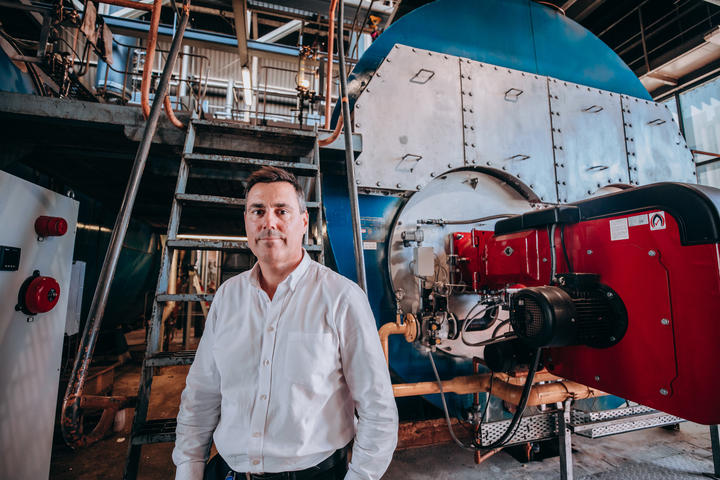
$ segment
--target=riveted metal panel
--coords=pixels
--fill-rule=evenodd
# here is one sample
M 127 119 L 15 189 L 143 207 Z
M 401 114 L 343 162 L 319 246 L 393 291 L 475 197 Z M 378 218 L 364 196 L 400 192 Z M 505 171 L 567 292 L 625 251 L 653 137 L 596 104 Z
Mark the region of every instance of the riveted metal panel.
M 662 181 L 697 183 L 695 164 L 691 153 L 667 105 L 623 95 L 621 98 L 624 120 L 626 146 L 630 173 L 630 179 L 633 184 L 642 185 Z
M 629 177 L 620 98 L 618 94 L 555 79 L 549 77 L 548 82 L 553 133 L 553 146 L 557 168 L 558 193 L 560 202 L 571 202 L 588 197 L 598 190 L 609 185 L 629 184 Z
M 546 77 L 469 60 L 461 58 L 461 86 L 465 156 L 466 164 L 494 168 L 508 172 L 526 184 L 545 202 L 557 202 L 557 195 L 553 162 L 551 128 Z
M 389 54 L 355 104 L 355 132 L 363 135 L 363 151 L 356 161 L 355 169 L 358 186 L 362 188 L 390 190 L 418 190 L 434 177 L 447 170 L 463 166 L 461 105 L 460 96 L 459 61 L 457 57 L 396 45 Z

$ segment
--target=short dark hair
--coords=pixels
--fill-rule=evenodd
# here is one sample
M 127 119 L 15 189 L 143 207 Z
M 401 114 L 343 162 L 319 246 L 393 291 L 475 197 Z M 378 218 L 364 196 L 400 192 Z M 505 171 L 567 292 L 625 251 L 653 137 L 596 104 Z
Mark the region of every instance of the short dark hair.
M 300 209 L 300 212 L 306 212 L 305 193 L 294 175 L 286 170 L 280 168 L 269 166 L 265 166 L 253 172 L 247 179 L 246 192 L 246 197 L 253 186 L 259 183 L 263 183 L 286 182 L 291 184 L 294 188 L 297 195 Z

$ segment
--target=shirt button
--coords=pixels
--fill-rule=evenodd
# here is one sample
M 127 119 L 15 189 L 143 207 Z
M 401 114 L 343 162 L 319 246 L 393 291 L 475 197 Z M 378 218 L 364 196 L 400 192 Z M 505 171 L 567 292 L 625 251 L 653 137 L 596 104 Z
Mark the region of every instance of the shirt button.
M 258 465 L 260 462 L 261 461 L 257 459 L 253 459 L 255 460 L 252 460 L 252 464 L 254 465 Z
M 270 361 L 266 359 L 267 360 L 264 360 L 263 364 L 266 366 L 270 365 Z
M 267 395 L 263 394 L 260 397 L 261 400 L 265 400 L 267 399 Z
M 258 438 L 262 435 L 261 434 L 260 432 L 254 432 L 253 435 L 253 437 Z

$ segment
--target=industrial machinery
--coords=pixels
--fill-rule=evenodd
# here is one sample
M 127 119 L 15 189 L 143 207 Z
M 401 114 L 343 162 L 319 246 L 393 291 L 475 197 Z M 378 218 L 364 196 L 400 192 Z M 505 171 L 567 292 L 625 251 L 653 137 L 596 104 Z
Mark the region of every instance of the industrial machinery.
M 48 478 L 62 351 L 71 281 L 71 271 L 78 203 L 74 200 L 0 171 L 0 214 L 6 223 L 0 234 L 0 358 L 0 383 L 3 387 L 0 393 L 0 411 L 2 415 L 0 445 L 4 453 L 0 468 L 0 478 Z
M 507 444 L 527 404 L 554 411 L 556 402 L 595 397 L 587 411 L 570 412 L 567 404 L 552 420 L 526 420 L 545 425 L 543 435 L 516 434 L 516 443 L 561 435 L 596 418 L 596 410 L 611 412 L 600 418 L 629 415 L 613 409 L 628 400 L 660 410 L 652 417 L 671 424 L 686 419 L 708 424 L 720 422 L 713 400 L 719 392 L 712 382 L 701 381 L 717 361 L 715 345 L 720 335 L 712 316 L 718 297 L 718 190 L 697 186 L 694 160 L 667 106 L 653 102 L 636 77 L 604 43 L 554 9 L 526 0 L 470 2 L 440 0 L 406 15 L 380 36 L 355 66 L 348 83 L 354 130 L 362 135 L 362 152 L 354 161 L 368 290 L 392 371 L 407 384 L 395 385 L 396 396 L 451 392 L 461 394 L 488 390 L 514 406 L 512 416 L 499 405 L 495 417 L 503 427 L 490 432 L 483 423 L 489 416 L 467 395 L 426 397 L 451 414 L 471 421 L 476 427 L 475 448 Z M 339 272 L 355 278 L 348 215 L 348 195 L 342 177 L 324 174 L 323 191 L 329 240 Z M 473 363 L 491 368 L 492 373 L 474 376 Z

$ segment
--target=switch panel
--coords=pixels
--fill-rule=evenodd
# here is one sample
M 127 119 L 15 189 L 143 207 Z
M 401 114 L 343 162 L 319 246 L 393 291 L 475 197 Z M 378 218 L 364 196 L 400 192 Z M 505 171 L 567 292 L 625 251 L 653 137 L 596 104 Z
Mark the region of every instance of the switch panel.
M 0 246 L 0 271 L 17 271 L 19 268 L 21 252 L 20 248 L 8 246 Z

